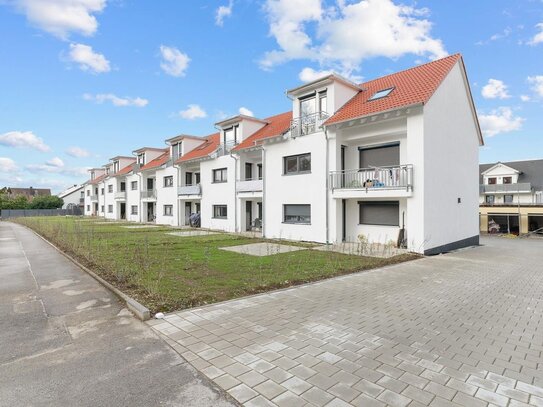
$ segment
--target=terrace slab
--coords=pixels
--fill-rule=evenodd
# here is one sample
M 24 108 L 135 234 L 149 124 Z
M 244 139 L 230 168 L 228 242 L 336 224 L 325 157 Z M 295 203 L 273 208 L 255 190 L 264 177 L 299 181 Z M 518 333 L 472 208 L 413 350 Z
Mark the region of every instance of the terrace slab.
M 294 246 L 281 244 L 268 242 L 262 242 L 258 243 L 255 243 L 243 245 L 235 246 L 224 247 L 219 249 L 238 253 L 260 257 L 273 255 L 281 253 L 285 253 L 303 250 L 306 250 L 307 248 L 298 246 Z
M 168 235 L 183 237 L 199 236 L 210 235 L 214 235 L 219 233 L 205 230 L 182 230 L 184 231 L 172 232 L 165 233 Z

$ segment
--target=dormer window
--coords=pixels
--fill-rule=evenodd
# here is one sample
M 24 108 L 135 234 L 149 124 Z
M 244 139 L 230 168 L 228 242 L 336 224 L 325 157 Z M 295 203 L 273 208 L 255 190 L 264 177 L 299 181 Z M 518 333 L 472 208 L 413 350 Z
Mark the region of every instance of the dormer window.
M 110 167 L 106 167 L 106 175 L 109 175 L 110 171 Z
M 309 116 L 313 115 L 316 111 L 316 96 L 315 94 L 311 94 L 302 98 L 300 98 L 300 116 L 304 117 L 305 116 Z
M 505 176 L 507 177 L 503 177 L 503 184 L 512 184 L 512 177 L 510 176 Z
M 183 143 L 179 142 L 172 145 L 172 156 L 173 160 L 176 160 L 181 157 L 182 153 L 182 144 Z
M 223 144 L 226 145 L 233 145 L 238 144 L 238 131 L 239 125 L 235 125 L 229 128 L 225 129 L 224 128 L 223 137 Z
M 145 165 L 145 153 L 142 153 L 138 154 L 138 164 L 141 166 Z
M 394 89 L 394 87 L 393 87 L 385 89 L 381 90 L 380 90 L 374 93 L 368 100 L 369 101 L 371 101 L 383 98 L 388 96 Z
M 116 173 L 119 171 L 119 161 L 114 161 L 113 166 L 113 172 Z
M 94 180 L 95 178 L 95 173 L 93 170 L 91 173 L 91 180 Z

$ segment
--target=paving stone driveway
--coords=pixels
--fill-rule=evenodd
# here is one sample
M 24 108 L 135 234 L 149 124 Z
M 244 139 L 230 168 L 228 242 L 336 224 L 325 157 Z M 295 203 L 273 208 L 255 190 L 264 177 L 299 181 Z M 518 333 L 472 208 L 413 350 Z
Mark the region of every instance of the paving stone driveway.
M 448 406 L 512 406 L 543 405 L 543 240 L 488 238 L 483 240 L 484 246 L 455 253 L 423 259 L 370 272 L 360 273 L 313 284 L 168 315 L 165 320 L 149 322 L 193 365 L 246 406 L 348 406 Z

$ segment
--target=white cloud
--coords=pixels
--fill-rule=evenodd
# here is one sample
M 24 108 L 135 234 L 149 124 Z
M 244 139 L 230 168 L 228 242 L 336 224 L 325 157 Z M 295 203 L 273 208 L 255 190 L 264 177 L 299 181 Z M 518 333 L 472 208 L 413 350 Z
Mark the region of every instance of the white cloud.
M 0 157 L 0 172 L 13 172 L 18 170 L 18 168 L 15 162 L 15 161 L 10 158 L 4 157 Z
M 64 167 L 64 163 L 59 157 L 55 157 L 50 160 L 46 162 L 46 165 L 56 168 L 60 168 Z
M 110 62 L 105 57 L 105 56 L 94 51 L 91 46 L 80 44 L 70 44 L 69 60 L 78 64 L 80 69 L 84 71 L 89 71 L 93 73 L 102 73 L 111 71 Z
M 231 16 L 233 7 L 233 0 L 230 0 L 227 6 L 221 6 L 217 8 L 215 18 L 215 24 L 222 27 L 224 23 L 224 19 Z
M 529 95 L 521 95 L 520 97 L 521 101 L 526 102 L 530 101 L 531 99 Z
M 73 32 L 88 36 L 92 35 L 97 31 L 98 23 L 94 14 L 100 13 L 106 7 L 106 0 L 13 0 L 7 4 L 13 4 L 19 12 L 25 15 L 30 23 L 47 32 L 62 39 L 68 38 L 69 34 Z
M 505 85 L 503 81 L 495 79 L 489 79 L 488 83 L 482 89 L 482 96 L 487 99 L 505 99 L 510 97 L 509 93 L 508 95 L 507 85 Z
M 45 152 L 50 151 L 50 147 L 45 144 L 42 139 L 33 134 L 31 131 L 22 132 L 20 131 L 12 131 L 0 135 L 0 145 L 19 148 L 30 148 L 35 149 L 39 151 Z
M 543 22 L 536 25 L 536 28 L 539 29 L 539 33 L 538 33 L 527 43 L 530 45 L 537 45 L 541 43 L 543 43 Z
M 321 70 L 317 71 L 309 67 L 307 67 L 302 69 L 302 70 L 299 74 L 299 79 L 303 82 L 311 82 L 320 78 L 324 77 L 333 73 L 333 71 L 329 70 Z
M 66 150 L 66 154 L 73 157 L 78 158 L 82 158 L 90 156 L 90 153 L 86 150 L 82 148 L 75 146 L 71 147 L 70 147 Z
M 535 92 L 538 97 L 543 97 L 543 75 L 539 75 L 535 76 L 532 76 L 527 78 L 528 82 L 532 85 L 532 90 Z
M 187 55 L 176 48 L 162 45 L 161 44 L 160 49 L 162 60 L 160 65 L 163 71 L 169 75 L 177 77 L 185 76 L 185 72 L 188 67 L 190 59 Z
M 270 24 L 270 35 L 276 39 L 279 49 L 266 53 L 260 64 L 263 69 L 268 69 L 283 62 L 296 59 L 308 59 L 317 61 L 326 68 L 331 67 L 348 76 L 350 72 L 357 71 L 363 60 L 381 56 L 392 58 L 398 58 L 406 54 L 414 54 L 420 56 L 428 56 L 433 59 L 445 56 L 446 52 L 441 40 L 433 38 L 430 34 L 432 23 L 426 18 L 429 10 L 394 4 L 392 0 L 363 0 L 348 4 L 343 0 L 337 0 L 337 7 L 323 8 L 322 0 L 267 0 L 264 8 Z
M 192 120 L 203 118 L 207 117 L 207 113 L 198 105 L 196 104 L 190 104 L 187 109 L 179 112 L 179 116 L 185 119 Z
M 136 107 L 144 107 L 150 102 L 146 99 L 138 97 L 134 98 L 128 97 L 119 97 L 113 94 L 98 94 L 94 95 L 88 94 L 84 94 L 83 97 L 86 100 L 93 101 L 99 104 L 101 104 L 108 101 L 112 103 L 114 106 L 119 107 L 135 106 Z
M 479 119 L 482 131 L 485 136 L 491 137 L 501 133 L 505 133 L 513 131 L 520 130 L 525 119 L 514 115 L 512 109 L 508 107 L 501 107 L 486 115 L 479 115 Z
M 240 107 L 239 110 L 239 114 L 247 116 L 249 116 L 253 117 L 254 115 L 252 111 L 245 107 Z
M 84 176 L 87 174 L 88 168 L 79 167 L 75 167 L 71 168 L 65 166 L 64 162 L 58 157 L 55 157 L 42 164 L 34 164 L 28 165 L 24 168 L 30 172 L 41 173 L 52 173 L 65 175 L 70 176 Z

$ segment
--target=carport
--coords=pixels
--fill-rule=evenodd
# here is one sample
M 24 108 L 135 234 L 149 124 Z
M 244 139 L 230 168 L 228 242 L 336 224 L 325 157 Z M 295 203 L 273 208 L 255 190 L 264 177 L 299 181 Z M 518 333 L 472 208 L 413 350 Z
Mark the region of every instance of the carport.
M 543 229 L 543 214 L 528 214 L 528 231 L 530 232 L 534 231 L 539 230 L 539 233 L 543 233 L 543 230 L 541 230 L 540 229 Z
M 488 233 L 509 233 L 518 235 L 520 230 L 519 225 L 520 225 L 519 218 L 519 214 L 488 214 Z

